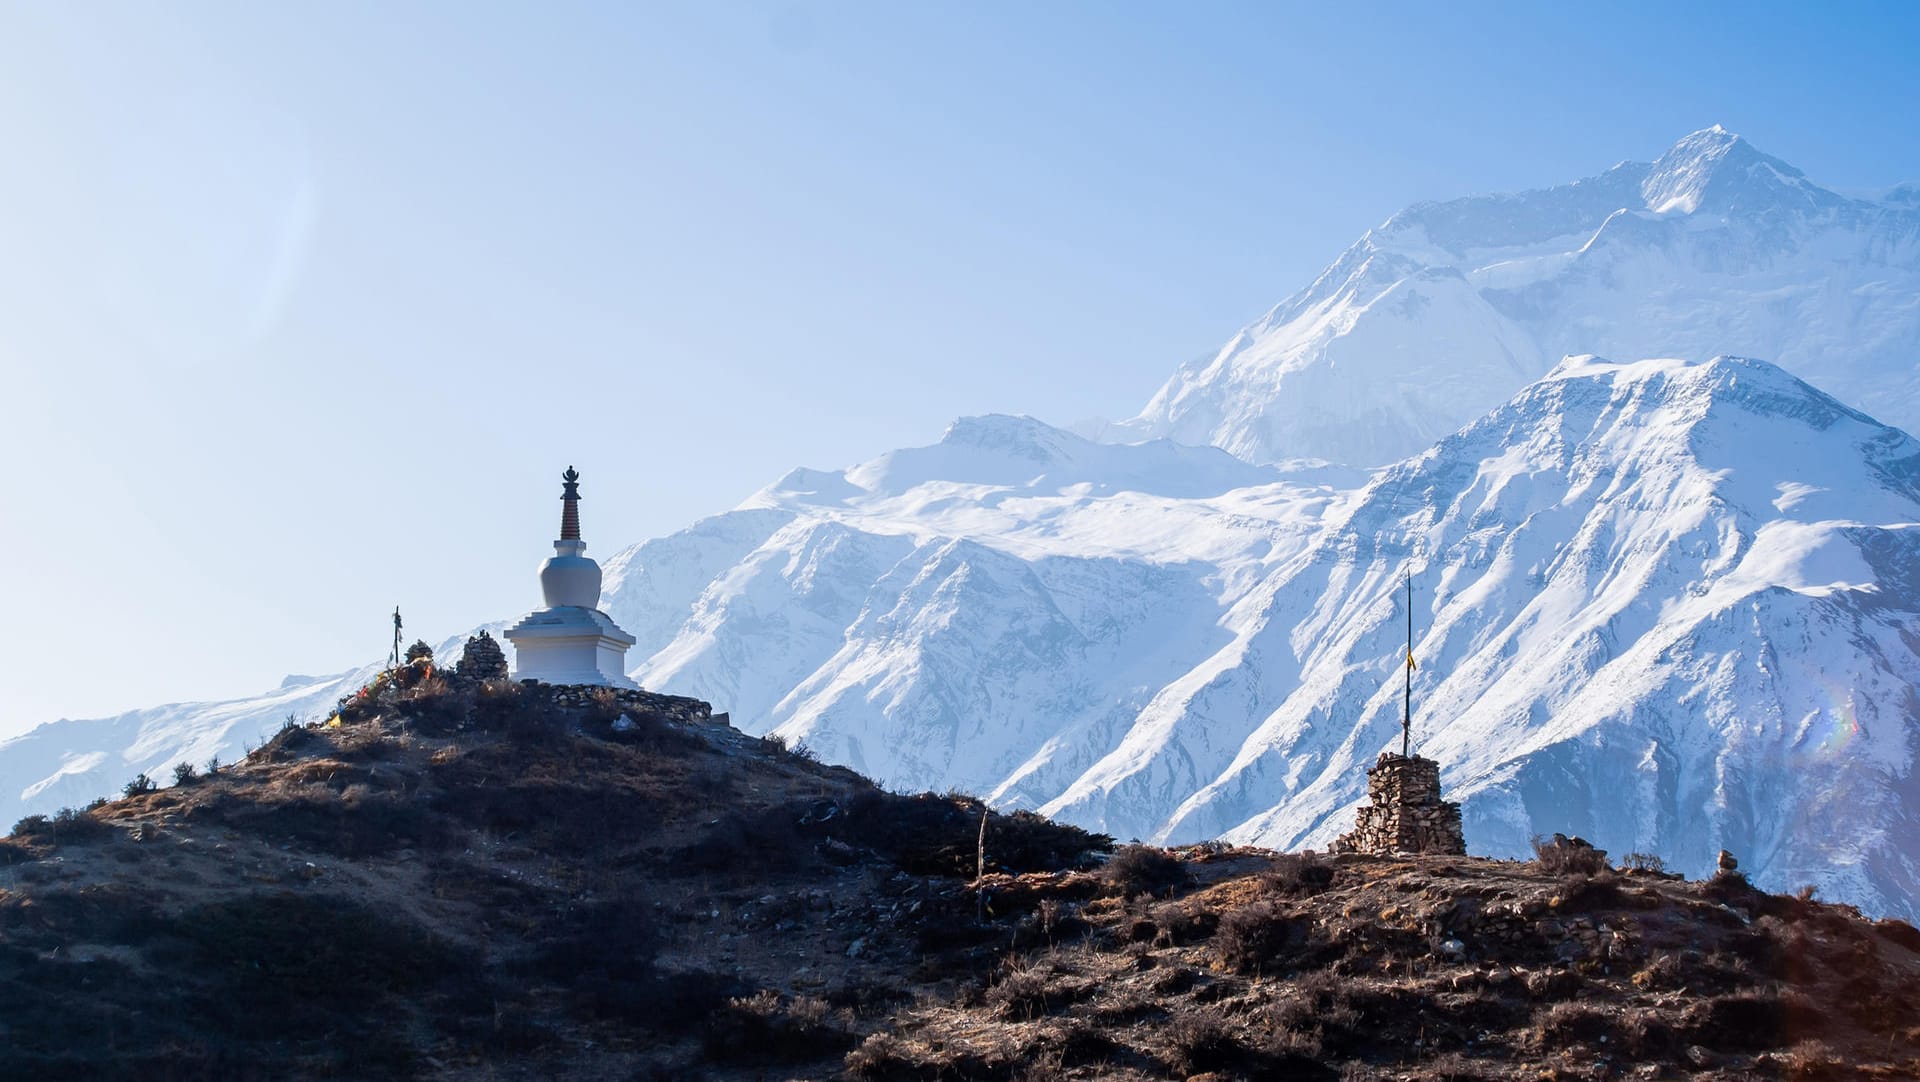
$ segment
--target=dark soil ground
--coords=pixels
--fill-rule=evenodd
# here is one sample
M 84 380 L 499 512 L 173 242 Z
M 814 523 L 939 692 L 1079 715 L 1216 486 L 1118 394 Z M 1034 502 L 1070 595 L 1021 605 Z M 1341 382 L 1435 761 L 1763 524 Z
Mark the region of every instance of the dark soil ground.
M 1920 932 L 1836 906 L 1757 893 L 1735 875 L 1697 884 L 1666 875 L 1459 858 L 1325 858 L 1213 847 L 1110 852 L 1109 840 L 1028 815 L 987 816 L 984 878 L 976 878 L 983 808 L 969 797 L 889 794 L 856 775 L 705 720 L 704 704 L 659 698 L 651 708 L 509 684 L 430 681 L 353 704 L 337 726 L 288 728 L 240 764 L 90 809 L 23 821 L 0 845 L 0 1078 L 807 1078 L 1036 1080 L 1062 1078 L 1920 1078 Z

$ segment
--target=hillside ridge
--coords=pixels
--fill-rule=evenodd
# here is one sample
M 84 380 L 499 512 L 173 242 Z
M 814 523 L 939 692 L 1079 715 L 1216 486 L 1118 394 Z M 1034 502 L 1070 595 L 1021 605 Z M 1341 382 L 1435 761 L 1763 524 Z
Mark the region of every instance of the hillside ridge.
M 878 1079 L 1305 1078 L 1901 1077 L 1920 1069 L 1920 933 L 1901 921 L 1869 922 L 1849 907 L 1761 894 L 1734 872 L 1691 884 L 1637 856 L 1618 872 L 1577 842 L 1546 843 L 1537 862 L 1287 854 L 1216 844 L 1171 850 L 1126 846 L 1029 814 L 997 815 L 967 796 L 896 795 L 795 748 L 735 731 L 698 699 L 465 679 L 414 668 L 346 701 L 332 722 L 289 726 L 237 763 L 183 771 L 176 785 L 20 823 L 0 844 L 0 1070 L 9 1077 L 836 1078 Z

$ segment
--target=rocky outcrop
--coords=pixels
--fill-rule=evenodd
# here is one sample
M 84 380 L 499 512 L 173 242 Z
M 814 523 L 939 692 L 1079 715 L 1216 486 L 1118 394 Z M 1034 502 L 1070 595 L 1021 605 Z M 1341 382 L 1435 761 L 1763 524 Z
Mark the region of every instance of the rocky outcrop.
M 1441 800 L 1438 762 L 1427 758 L 1383 753 L 1375 766 L 1368 771 L 1370 805 L 1357 808 L 1355 829 L 1336 840 L 1335 851 L 1384 855 L 1405 853 L 1456 855 L 1465 854 L 1460 805 Z

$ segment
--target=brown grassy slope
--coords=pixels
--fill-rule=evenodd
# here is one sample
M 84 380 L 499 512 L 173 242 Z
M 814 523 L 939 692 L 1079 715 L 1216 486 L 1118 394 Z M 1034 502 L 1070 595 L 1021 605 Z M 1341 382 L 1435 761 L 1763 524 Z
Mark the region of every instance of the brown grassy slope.
M 848 1058 L 860 1078 L 1275 1078 L 1514 1079 L 1567 1078 L 1920 1078 L 1920 932 L 1901 922 L 1868 922 L 1850 908 L 1761 894 L 1734 875 L 1699 884 L 1656 873 L 1552 874 L 1536 864 L 1457 858 L 1314 857 L 1203 847 L 1184 851 L 1186 884 L 1132 897 L 1082 875 L 1031 875 L 1000 880 L 1002 907 L 1069 930 L 1007 956 L 995 978 L 944 1002 L 918 1004 Z
M 621 706 L 603 698 L 559 706 L 545 690 L 429 683 L 352 709 L 340 728 L 292 729 L 215 776 L 24 827 L 0 843 L 0 1077 L 864 1078 L 868 1079 L 1287 1078 L 1920 1077 L 1920 932 L 1836 907 L 1755 893 L 1735 877 L 1700 885 L 1654 874 L 1565 875 L 1536 865 L 1468 859 L 1302 858 L 1241 849 L 1123 850 L 1098 871 L 1072 867 L 1103 840 L 1029 816 L 994 817 L 986 840 L 993 875 L 972 884 L 980 806 L 966 798 L 887 795 L 857 776 L 710 723 L 672 699 L 616 731 Z
M 556 708 L 547 692 L 508 684 L 461 688 L 434 683 L 354 708 L 339 728 L 289 728 L 240 763 L 184 784 L 49 820 L 29 820 L 0 844 L 0 1077 L 681 1077 L 691 1064 L 714 1077 L 759 1078 L 771 1064 L 813 1064 L 816 1077 L 836 1072 L 847 1051 L 919 990 L 949 990 L 970 974 L 966 958 L 929 950 L 929 973 L 901 969 L 920 921 L 965 922 L 974 912 L 959 875 L 972 877 L 981 806 L 964 798 L 889 795 L 857 776 L 679 712 L 669 699 L 626 732 L 612 727 L 623 708 L 609 700 Z M 1033 817 L 994 816 L 988 834 L 997 864 L 1019 870 L 1059 868 L 1105 840 Z M 999 931 L 940 932 L 964 948 Z

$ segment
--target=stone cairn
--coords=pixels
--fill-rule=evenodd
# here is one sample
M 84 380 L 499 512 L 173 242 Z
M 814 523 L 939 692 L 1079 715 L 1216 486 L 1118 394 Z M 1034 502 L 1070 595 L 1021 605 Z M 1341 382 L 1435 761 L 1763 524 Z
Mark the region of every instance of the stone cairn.
M 505 656 L 497 642 L 484 629 L 468 639 L 456 669 L 459 678 L 476 682 L 507 678 L 509 669 Z
M 1403 756 L 1387 752 L 1368 771 L 1370 805 L 1358 808 L 1355 829 L 1336 840 L 1333 851 L 1380 855 L 1407 854 L 1465 855 L 1459 804 L 1441 801 L 1438 761 L 1418 756 Z

